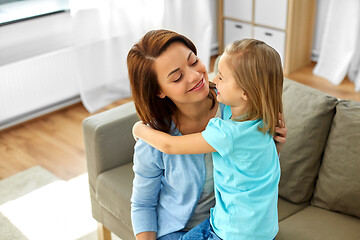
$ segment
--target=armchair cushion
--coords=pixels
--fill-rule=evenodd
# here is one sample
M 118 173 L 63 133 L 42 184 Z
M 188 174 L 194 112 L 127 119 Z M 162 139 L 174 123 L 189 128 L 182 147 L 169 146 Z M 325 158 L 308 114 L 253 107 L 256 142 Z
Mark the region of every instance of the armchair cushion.
M 295 204 L 288 201 L 280 197 L 278 199 L 278 220 L 281 221 L 286 218 L 302 210 L 308 206 L 311 203 L 307 202 L 300 204 Z
M 325 145 L 335 111 L 335 107 L 337 99 L 326 94 L 288 79 L 285 79 L 283 96 L 284 112 L 287 129 L 288 127 L 287 141 L 283 148 L 280 156 L 281 176 L 279 187 L 279 192 L 280 196 L 294 203 L 298 203 L 309 202 L 312 196 L 317 175 Z
M 325 150 L 323 160 L 321 165 L 312 203 L 314 205 L 331 210 L 340 212 L 360 217 L 360 129 L 360 103 L 352 101 L 341 101 L 336 107 L 336 112 Z
M 96 186 L 96 197 L 100 205 L 119 219 L 125 225 L 132 231 L 131 218 L 131 214 L 130 201 L 132 189 L 132 182 L 134 175 L 132 170 L 133 162 L 129 163 L 102 173 L 101 173 L 97 179 Z
M 360 219 L 343 214 L 334 212 L 311 206 L 309 206 L 303 210 L 285 219 L 279 223 L 280 230 L 275 240 L 302 240 L 306 239 L 317 240 L 336 240 L 341 239 L 352 240 L 356 240 L 360 239 Z

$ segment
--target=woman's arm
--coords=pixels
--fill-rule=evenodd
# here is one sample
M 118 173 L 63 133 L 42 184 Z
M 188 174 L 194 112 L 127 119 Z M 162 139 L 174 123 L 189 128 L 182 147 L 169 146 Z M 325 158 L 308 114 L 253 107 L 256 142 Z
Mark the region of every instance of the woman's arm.
M 134 152 L 133 165 L 134 176 L 131 200 L 131 219 L 134 233 L 137 239 L 144 240 L 152 239 L 152 235 L 155 235 L 158 230 L 157 221 L 157 207 L 159 199 L 159 194 L 161 187 L 161 181 L 164 170 L 163 166 L 162 153 L 143 141 L 138 141 L 135 146 Z
M 139 138 L 146 142 L 155 148 L 167 154 L 197 154 L 215 152 L 217 151 L 207 143 L 203 138 L 201 133 L 197 133 L 180 136 L 171 136 L 171 135 L 154 129 L 144 124 L 141 121 L 134 124 L 133 129 L 133 134 L 135 138 Z

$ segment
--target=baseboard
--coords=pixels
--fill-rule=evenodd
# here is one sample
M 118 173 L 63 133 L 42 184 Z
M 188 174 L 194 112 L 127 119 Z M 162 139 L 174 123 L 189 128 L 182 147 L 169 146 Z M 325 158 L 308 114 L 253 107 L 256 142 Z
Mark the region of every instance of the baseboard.
M 12 118 L 8 119 L 5 121 L 0 122 L 0 130 L 3 130 L 20 124 L 33 119 L 44 115 L 61 109 L 77 103 L 81 102 L 80 96 L 79 95 L 74 97 L 42 108 L 34 110 L 35 111 L 28 112 Z

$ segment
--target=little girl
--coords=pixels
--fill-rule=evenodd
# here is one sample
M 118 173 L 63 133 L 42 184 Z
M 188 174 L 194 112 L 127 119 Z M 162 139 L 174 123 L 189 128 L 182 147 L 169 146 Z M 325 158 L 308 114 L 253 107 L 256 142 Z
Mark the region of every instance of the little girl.
M 277 201 L 278 197 L 278 186 L 280 175 L 280 169 L 278 155 L 273 137 L 276 126 L 279 120 L 279 113 L 283 113 L 282 102 L 283 73 L 279 55 L 275 50 L 263 42 L 253 39 L 246 39 L 232 43 L 225 51 L 220 60 L 218 68 L 219 73 L 215 80 L 217 91 L 217 100 L 224 105 L 222 118 L 212 118 L 203 132 L 199 133 L 180 136 L 172 136 L 166 133 L 155 130 L 150 127 L 139 122 L 134 125 L 133 130 L 134 136 L 143 140 L 163 152 L 169 154 L 190 154 L 213 153 L 213 171 L 216 205 L 211 210 L 209 218 L 185 234 L 181 239 L 216 239 L 237 240 L 244 239 L 269 240 L 274 239 L 278 231 Z

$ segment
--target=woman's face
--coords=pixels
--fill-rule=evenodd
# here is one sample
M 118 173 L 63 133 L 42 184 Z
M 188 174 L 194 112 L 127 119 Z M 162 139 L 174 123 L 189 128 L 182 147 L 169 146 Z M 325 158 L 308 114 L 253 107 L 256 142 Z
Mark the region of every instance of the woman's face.
M 163 98 L 166 96 L 172 100 L 177 106 L 180 104 L 191 104 L 203 100 L 208 96 L 209 90 L 209 81 L 205 65 L 201 61 L 187 46 L 180 42 L 173 42 L 155 61 L 154 67 L 157 75 L 160 91 L 157 95 L 158 97 Z

